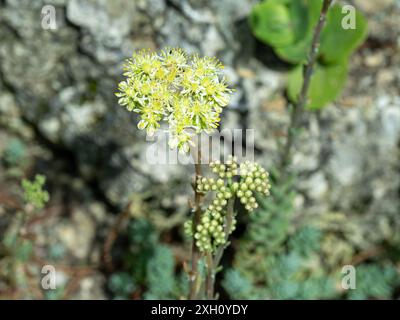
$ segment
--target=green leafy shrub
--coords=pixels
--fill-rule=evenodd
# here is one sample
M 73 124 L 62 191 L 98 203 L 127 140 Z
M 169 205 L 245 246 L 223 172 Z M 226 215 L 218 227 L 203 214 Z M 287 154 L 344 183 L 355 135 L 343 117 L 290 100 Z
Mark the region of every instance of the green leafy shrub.
M 146 299 L 161 299 L 169 297 L 173 297 L 174 293 L 175 285 L 175 261 L 170 248 L 164 245 L 158 244 L 154 249 L 152 259 L 150 259 L 147 265 L 147 284 L 148 288 L 147 292 L 145 296 Z
M 254 271 L 245 265 L 245 270 L 241 270 L 243 266 L 238 259 L 235 269 L 227 271 L 222 285 L 233 299 L 318 299 L 331 298 L 338 294 L 335 285 L 335 277 L 321 271 L 317 272 L 309 266 L 313 259 L 305 256 L 295 250 L 290 250 L 287 254 L 283 250 L 278 253 L 262 257 L 264 269 L 262 273 L 256 277 L 253 276 Z M 301 252 L 305 252 L 300 246 Z
M 28 240 L 22 240 L 20 244 L 17 246 L 16 255 L 17 260 L 21 262 L 25 262 L 28 261 L 31 256 L 33 249 L 33 245 L 32 241 Z
M 268 284 L 267 288 L 268 296 L 269 296 L 275 299 L 306 299 L 327 298 L 332 297 L 335 293 L 334 281 L 330 277 L 329 275 L 324 274 L 320 275 L 312 273 L 308 266 L 310 260 L 303 257 L 295 251 L 293 251 L 287 254 L 279 255 L 273 259 L 271 259 L 270 271 L 266 274 L 266 280 Z
M 254 7 L 249 18 L 250 24 L 254 34 L 260 40 L 273 47 L 277 55 L 282 59 L 295 65 L 294 69 L 290 72 L 287 91 L 290 99 L 295 102 L 302 86 L 303 79 L 302 66 L 306 61 L 309 49 L 311 45 L 314 28 L 318 20 L 323 0 L 306 0 L 302 1 L 292 0 L 265 0 Z M 321 41 L 314 73 L 308 94 L 309 100 L 307 107 L 311 109 L 319 109 L 336 98 L 340 93 L 346 81 L 349 57 L 352 53 L 365 39 L 367 35 L 367 23 L 361 12 L 355 11 L 355 28 L 342 28 L 342 21 L 346 14 L 342 12 L 342 7 L 337 4 L 331 7 L 327 16 L 327 23 L 321 34 Z
M 118 300 L 121 299 L 128 299 L 131 294 L 133 293 L 136 288 L 135 283 L 134 285 L 133 277 L 129 273 L 123 272 L 117 272 L 113 274 L 109 277 L 108 283 L 108 287 L 112 293 L 113 294 L 113 298 Z
M 231 298 L 240 300 L 241 299 L 248 299 L 252 295 L 253 287 L 251 282 L 239 271 L 235 269 L 229 269 L 225 272 L 225 276 L 222 282 L 222 285 L 227 292 L 229 293 Z
M 66 247 L 61 243 L 55 243 L 48 246 L 48 255 L 50 259 L 55 260 L 59 260 L 63 258 L 65 256 L 66 252 Z
M 320 247 L 322 235 L 320 230 L 310 226 L 305 226 L 298 231 L 295 235 L 290 238 L 288 242 L 288 246 L 289 250 L 299 253 L 302 257 L 308 257 L 312 253 L 318 251 Z
M 271 176 L 272 180 L 271 197 L 261 200 L 259 209 L 250 215 L 245 234 L 240 241 L 232 269 L 225 272 L 222 285 L 232 299 L 305 299 L 328 298 L 333 297 L 336 293 L 334 275 L 324 272 L 318 257 L 322 240 L 321 229 L 307 225 L 301 226 L 293 233 L 291 224 L 294 211 L 293 204 L 296 194 L 293 190 L 295 179 L 292 175 L 284 179 L 274 170 Z
M 400 284 L 400 275 L 394 266 L 390 264 L 380 265 L 375 263 L 371 264 L 360 265 L 356 269 L 356 289 L 348 290 L 348 299 L 367 299 L 371 298 L 384 299 L 390 299 L 396 286 Z
M 129 299 L 136 291 L 145 299 L 177 299 L 187 294 L 188 287 L 186 274 L 175 272 L 175 259 L 171 250 L 167 245 L 160 243 L 158 231 L 150 221 L 144 218 L 134 220 L 130 221 L 128 228 L 129 250 L 123 256 L 123 271 L 113 273 L 108 280 L 108 286 L 114 299 Z
M 17 166 L 22 162 L 26 154 L 26 146 L 21 140 L 17 139 L 12 139 L 7 145 L 3 153 L 2 157 L 5 164 L 10 167 Z
M 395 252 L 387 251 L 388 259 L 382 260 L 375 259 L 355 266 L 356 270 L 356 289 L 343 290 L 340 285 L 343 275 L 340 271 L 345 264 L 350 262 L 357 249 L 356 244 L 351 242 L 347 237 L 356 233 L 352 226 L 361 228 L 359 221 L 355 223 L 349 216 L 342 221 L 336 214 L 321 217 L 307 218 L 297 222 L 297 227 L 293 230 L 293 219 L 299 219 L 293 215 L 293 200 L 296 194 L 293 190 L 294 178 L 288 178 L 283 182 L 275 172 L 272 177 L 271 196 L 260 203 L 260 208 L 253 213 L 249 218 L 244 236 L 237 243 L 237 249 L 233 264 L 233 268 L 225 271 L 222 285 L 231 299 L 370 299 L 389 299 L 393 297 L 400 284 L 399 272 L 393 262 L 399 260 Z M 343 259 L 328 260 L 331 255 L 336 255 L 335 250 L 341 251 L 341 240 L 347 247 Z M 333 229 L 343 232 L 332 240 Z M 348 228 L 341 225 L 337 227 L 338 222 L 345 224 Z

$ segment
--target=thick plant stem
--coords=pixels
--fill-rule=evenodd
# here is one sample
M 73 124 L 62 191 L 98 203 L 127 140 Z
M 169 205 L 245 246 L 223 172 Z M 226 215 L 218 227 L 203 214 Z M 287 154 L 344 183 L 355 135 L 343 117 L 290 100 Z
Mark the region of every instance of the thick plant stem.
M 206 255 L 207 269 L 206 288 L 206 295 L 207 299 L 211 300 L 214 299 L 214 283 L 215 273 L 213 259 L 212 254 L 213 253 L 209 252 Z
M 219 266 L 219 264 L 223 255 L 224 251 L 228 245 L 228 240 L 233 221 L 234 215 L 234 198 L 228 199 L 227 210 L 224 232 L 226 236 L 225 237 L 226 245 L 219 247 L 213 258 L 212 253 L 208 253 L 206 257 L 207 261 L 207 270 L 206 289 L 207 299 L 214 299 L 214 291 L 216 274 Z
M 194 194 L 195 192 L 193 211 L 194 209 L 193 226 L 193 235 L 195 231 L 201 220 L 201 203 L 203 195 L 197 189 L 197 178 L 202 175 L 201 164 L 201 152 L 200 143 L 198 143 L 197 153 L 197 157 L 193 157 L 195 165 L 195 180 L 193 183 Z M 197 299 L 199 288 L 199 283 L 198 279 L 199 275 L 198 266 L 201 255 L 196 245 L 194 237 L 193 240 L 191 254 L 191 269 L 189 277 L 190 289 L 189 295 L 189 299 L 192 300 Z
M 303 83 L 297 101 L 293 106 L 287 137 L 286 143 L 284 147 L 281 162 L 281 168 L 286 169 L 291 161 L 292 148 L 301 117 L 307 102 L 307 97 L 315 63 L 316 61 L 319 49 L 321 34 L 326 21 L 326 16 L 329 8 L 333 0 L 324 0 L 318 22 L 315 28 L 309 53 L 307 62 L 303 70 Z

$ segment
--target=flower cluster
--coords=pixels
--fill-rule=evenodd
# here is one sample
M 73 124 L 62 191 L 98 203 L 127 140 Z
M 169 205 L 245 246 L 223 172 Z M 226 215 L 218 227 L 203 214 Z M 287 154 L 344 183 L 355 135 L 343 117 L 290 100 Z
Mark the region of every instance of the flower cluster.
M 213 251 L 214 247 L 224 244 L 226 241 L 226 234 L 223 227 L 224 223 L 225 212 L 212 211 L 207 209 L 204 213 L 201 219 L 201 223 L 197 226 L 194 238 L 196 242 L 196 246 L 202 251 Z
M 254 195 L 255 192 L 261 193 L 268 197 L 269 193 L 270 187 L 269 180 L 268 181 L 269 176 L 268 172 L 257 163 L 251 163 L 248 161 L 240 165 L 240 174 L 241 178 L 239 182 L 235 182 L 232 186 L 233 191 L 235 192 L 237 196 L 248 211 L 252 211 L 257 208 L 258 208 L 258 204 Z
M 222 110 L 229 102 L 232 90 L 228 88 L 224 78 L 219 77 L 223 66 L 217 59 L 208 57 L 200 57 L 196 55 L 188 55 L 180 48 L 170 48 L 162 51 L 158 54 L 145 50 L 135 53 L 132 58 L 128 60 L 124 67 L 126 79 L 119 84 L 118 103 L 129 110 L 140 114 L 141 118 L 138 124 L 138 129 L 145 129 L 150 136 L 160 127 L 160 121 L 165 120 L 168 124 L 172 136 L 170 143 L 171 148 L 176 147 L 186 152 L 189 150 L 191 138 L 191 128 L 197 133 L 204 131 L 208 132 L 218 127 Z
M 228 201 L 238 197 L 246 210 L 250 212 L 258 207 L 257 201 L 254 195 L 256 193 L 261 193 L 266 196 L 269 195 L 270 183 L 269 185 L 268 174 L 258 163 L 251 163 L 247 161 L 239 166 L 236 157 L 230 156 L 226 162 L 215 161 L 210 163 L 210 167 L 214 173 L 218 174 L 218 178 L 197 177 L 196 183 L 198 192 L 205 193 L 211 191 L 215 193 L 213 198 L 201 217 L 201 222 L 196 226 L 196 230 L 191 229 L 193 225 L 191 222 L 185 225 L 185 231 L 190 234 L 194 233 L 196 244 L 200 251 L 214 251 L 215 248 L 226 243 L 227 236 L 234 231 L 236 223 L 235 217 L 231 216 L 232 221 L 229 230 L 227 230 L 227 209 Z
M 214 173 L 219 174 L 217 175 L 221 178 L 225 178 L 230 179 L 234 176 L 238 174 L 238 168 L 237 157 L 229 156 L 228 160 L 223 164 L 218 160 L 210 163 L 210 167 Z

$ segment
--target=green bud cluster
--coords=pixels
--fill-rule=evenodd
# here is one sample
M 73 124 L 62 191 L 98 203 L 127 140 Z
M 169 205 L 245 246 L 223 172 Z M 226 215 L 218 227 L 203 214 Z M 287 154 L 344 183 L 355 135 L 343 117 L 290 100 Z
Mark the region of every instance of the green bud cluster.
M 246 210 L 250 212 L 259 207 L 256 199 L 254 195 L 257 192 L 267 196 L 270 194 L 269 173 L 257 163 L 251 163 L 247 161 L 240 165 L 240 181 L 233 184 L 232 187 L 237 196 L 240 200 L 240 202 L 244 205 Z
M 204 213 L 201 219 L 201 223 L 197 227 L 194 236 L 196 243 L 197 247 L 202 251 L 212 251 L 216 247 L 225 243 L 226 241 L 226 236 L 223 225 L 224 225 L 225 212 L 211 211 L 209 207 Z
M 237 223 L 237 220 L 235 216 L 232 218 L 232 220 L 231 227 L 229 231 L 229 235 L 235 231 Z
M 231 179 L 232 178 L 238 174 L 238 170 L 239 168 L 237 160 L 237 157 L 230 155 L 229 154 L 228 159 L 225 163 L 222 163 L 218 160 L 211 162 L 209 165 L 212 170 L 212 172 L 216 173 L 221 178 Z
M 203 214 L 200 222 L 194 231 L 194 237 L 197 245 L 200 251 L 212 251 L 217 247 L 226 243 L 227 233 L 230 234 L 235 230 L 237 220 L 233 217 L 230 230 L 226 230 L 226 207 L 230 198 L 238 197 L 246 210 L 251 212 L 258 207 L 257 201 L 255 197 L 255 193 L 261 193 L 267 196 L 269 193 L 270 186 L 268 178 L 268 172 L 258 164 L 247 161 L 239 166 L 236 157 L 230 156 L 224 164 L 219 161 L 211 162 L 209 165 L 213 172 L 218 175 L 218 178 L 210 178 L 199 176 L 196 181 L 197 191 L 202 193 L 215 192 L 211 202 Z M 192 223 L 184 226 L 190 236 L 193 232 Z
M 190 237 L 193 236 L 193 221 L 191 220 L 187 220 L 184 224 L 184 232 L 186 235 Z

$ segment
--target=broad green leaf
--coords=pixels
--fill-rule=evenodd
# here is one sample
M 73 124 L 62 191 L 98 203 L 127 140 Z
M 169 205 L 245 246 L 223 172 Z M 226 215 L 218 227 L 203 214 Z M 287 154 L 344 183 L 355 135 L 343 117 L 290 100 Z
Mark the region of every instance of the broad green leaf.
M 366 20 L 360 12 L 355 11 L 353 16 L 343 6 L 343 14 L 342 11 L 342 7 L 338 5 L 334 5 L 330 9 L 327 19 L 327 23 L 322 33 L 321 38 L 320 54 L 321 58 L 324 63 L 336 63 L 345 59 L 364 41 L 368 33 Z M 347 19 L 351 19 L 355 19 L 355 29 L 343 29 L 342 22 L 346 25 Z
M 280 58 L 293 64 L 304 63 L 306 59 L 310 47 L 314 29 L 318 21 L 322 4 L 322 0 L 267 0 L 255 6 L 250 17 L 250 21 L 254 34 L 262 41 L 272 46 Z M 367 34 L 367 24 L 366 20 L 360 12 L 354 11 L 355 25 L 355 29 L 343 29 L 342 23 L 347 24 L 353 13 L 346 11 L 346 6 L 342 8 L 340 5 L 334 5 L 329 10 L 327 18 L 327 22 L 321 35 L 320 60 L 327 64 L 330 63 L 336 63 L 343 60 L 351 54 L 364 40 Z
M 364 17 L 358 12 L 351 13 L 348 8 L 335 5 L 329 9 L 326 24 L 321 35 L 321 42 L 318 57 L 320 64 L 316 65 L 309 92 L 309 100 L 306 107 L 313 109 L 319 109 L 336 98 L 339 94 L 344 85 L 346 78 L 348 56 L 362 43 L 367 34 L 367 23 Z M 255 6 L 250 17 L 250 21 L 254 34 L 261 40 L 272 46 L 279 57 L 284 60 L 294 64 L 305 64 L 310 48 L 314 30 L 318 22 L 323 0 L 267 0 Z M 302 84 L 302 67 L 298 66 L 291 73 L 289 77 L 288 90 L 289 96 L 294 102 Z M 348 23 L 352 13 L 355 18 L 355 28 L 346 29 L 341 25 Z
M 294 40 L 295 35 L 291 20 L 290 12 L 284 1 L 278 0 L 271 0 L 269 1 L 265 1 L 253 7 L 250 17 L 250 25 L 253 31 L 254 35 L 262 41 L 274 47 L 285 46 L 291 44 Z
M 318 20 L 322 5 L 322 0 L 297 0 L 295 1 L 289 1 L 289 5 L 292 24 L 293 29 L 295 34 L 295 41 L 298 42 L 303 40 L 314 28 Z
M 340 63 L 332 65 L 325 65 L 317 64 L 315 65 L 308 94 L 308 102 L 307 100 L 306 108 L 315 110 L 320 109 L 333 100 L 339 95 L 345 84 L 347 76 L 347 61 L 345 60 Z M 288 85 L 288 96 L 293 102 L 297 101 L 303 82 L 303 67 L 300 65 L 289 74 Z
M 309 34 L 306 38 L 301 41 L 295 43 L 287 46 L 276 48 L 275 49 L 276 54 L 282 59 L 290 63 L 295 64 L 302 63 L 306 61 L 307 55 L 311 42 L 311 34 Z
M 310 47 L 314 28 L 317 23 L 322 4 L 322 0 L 300 0 L 298 1 L 291 1 L 289 6 L 291 14 L 291 18 L 294 30 L 295 36 L 294 42 L 286 46 L 276 47 L 275 50 L 279 57 L 286 61 L 295 64 L 305 62 Z

